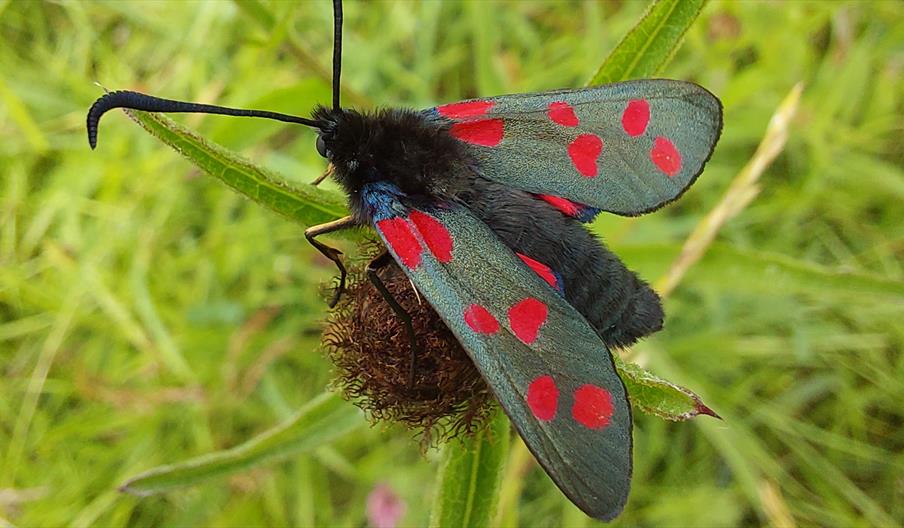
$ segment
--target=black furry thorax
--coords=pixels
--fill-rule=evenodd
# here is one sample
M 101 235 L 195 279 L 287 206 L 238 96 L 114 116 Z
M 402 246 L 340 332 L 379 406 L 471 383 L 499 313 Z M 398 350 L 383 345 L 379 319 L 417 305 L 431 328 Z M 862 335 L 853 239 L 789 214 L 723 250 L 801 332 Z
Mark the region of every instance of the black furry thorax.
M 322 124 L 320 128 L 321 152 L 333 165 L 333 178 L 342 186 L 349 198 L 349 204 L 354 216 L 362 220 L 367 218 L 360 200 L 360 190 L 365 184 L 384 181 L 396 185 L 405 195 L 415 199 L 440 200 L 452 198 L 467 187 L 469 168 L 472 164 L 459 141 L 449 134 L 449 122 L 440 117 L 435 117 L 410 109 L 381 109 L 368 114 L 351 109 L 333 109 L 317 107 L 312 117 Z

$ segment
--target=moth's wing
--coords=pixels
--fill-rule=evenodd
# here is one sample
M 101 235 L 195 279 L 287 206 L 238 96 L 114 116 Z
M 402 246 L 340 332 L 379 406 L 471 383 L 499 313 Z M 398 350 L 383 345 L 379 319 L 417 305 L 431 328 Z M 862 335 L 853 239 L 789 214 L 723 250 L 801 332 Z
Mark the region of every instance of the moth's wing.
M 444 105 L 425 111 L 429 115 L 453 120 L 449 132 L 466 144 L 469 151 L 479 162 L 479 169 L 485 177 L 529 192 L 563 198 L 576 204 L 624 215 L 637 215 L 656 209 L 677 198 L 693 183 L 712 153 L 722 128 L 722 107 L 716 96 L 698 85 L 676 80 L 638 80 L 584 89 L 501 96 Z M 547 200 L 565 211 L 570 206 L 564 201 Z
M 373 213 L 375 227 L 400 266 L 461 342 L 528 446 L 559 488 L 589 515 L 607 521 L 620 513 L 627 500 L 632 470 L 632 418 L 625 387 L 616 373 L 609 351 L 585 319 L 545 280 L 536 274 L 463 205 L 448 203 L 415 206 L 385 183 L 366 187 L 363 197 Z

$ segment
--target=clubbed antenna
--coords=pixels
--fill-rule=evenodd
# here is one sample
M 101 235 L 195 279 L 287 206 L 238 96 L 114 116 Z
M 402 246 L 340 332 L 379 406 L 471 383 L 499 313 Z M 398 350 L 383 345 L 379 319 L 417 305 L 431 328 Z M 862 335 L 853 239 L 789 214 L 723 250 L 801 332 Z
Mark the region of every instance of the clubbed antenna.
M 231 108 L 213 105 L 194 103 L 160 98 L 132 91 L 114 91 L 106 94 L 97 100 L 89 110 L 87 117 L 87 129 L 89 145 L 93 150 L 96 146 L 99 121 L 103 114 L 112 109 L 122 108 L 153 112 L 184 113 L 202 113 L 249 117 L 258 117 L 299 124 L 319 129 L 320 123 L 314 120 L 270 111 Z
M 333 75 L 332 80 L 333 86 L 333 110 L 340 110 L 340 84 L 341 64 L 342 42 L 342 25 L 343 19 L 342 0 L 333 0 L 334 20 L 334 34 L 333 57 Z

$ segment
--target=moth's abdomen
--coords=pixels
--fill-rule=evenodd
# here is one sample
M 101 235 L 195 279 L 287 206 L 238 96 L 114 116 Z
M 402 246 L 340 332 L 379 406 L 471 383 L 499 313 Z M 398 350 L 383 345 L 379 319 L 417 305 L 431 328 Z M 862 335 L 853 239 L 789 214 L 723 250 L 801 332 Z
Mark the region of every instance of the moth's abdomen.
M 609 347 L 624 347 L 634 343 L 639 338 L 650 334 L 662 328 L 663 314 L 659 298 L 653 290 L 632 272 L 576 219 L 568 217 L 544 201 L 530 194 L 476 177 L 469 190 L 459 196 L 476 215 L 493 229 L 506 245 L 514 251 L 547 267 L 548 271 L 525 260 L 544 280 L 563 292 L 567 301 L 583 315 Z
M 588 262 L 587 266 L 594 266 L 597 273 L 589 272 L 590 277 L 578 275 L 565 276 L 566 288 L 572 283 L 573 294 L 567 298 L 588 320 L 607 345 L 615 347 L 626 347 L 636 342 L 639 338 L 652 334 L 662 328 L 664 315 L 659 297 L 649 286 L 634 273 L 627 269 L 621 261 L 605 248 L 601 248 L 604 255 L 603 259 Z
M 597 239 L 574 220 L 566 221 L 574 226 L 563 239 L 563 243 L 572 246 L 572 261 L 559 262 L 564 283 L 565 297 L 588 321 L 608 346 L 621 348 L 632 345 L 640 338 L 661 330 L 664 317 L 659 296 L 634 273 L 626 268 L 624 264 Z M 553 255 L 544 255 L 548 260 Z

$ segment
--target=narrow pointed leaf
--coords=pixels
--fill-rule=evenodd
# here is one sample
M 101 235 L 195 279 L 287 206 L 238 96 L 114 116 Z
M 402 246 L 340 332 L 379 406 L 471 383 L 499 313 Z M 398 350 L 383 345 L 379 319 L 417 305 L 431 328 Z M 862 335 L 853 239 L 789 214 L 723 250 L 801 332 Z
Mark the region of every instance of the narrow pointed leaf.
M 707 0 L 657 0 L 650 7 L 639 23 L 627 34 L 606 59 L 588 83 L 590 86 L 633 79 L 653 77 L 665 66 L 679 46 L 685 33 L 697 17 Z
M 675 421 L 684 421 L 699 415 L 704 414 L 718 418 L 720 417 L 706 405 L 699 396 L 687 389 L 656 376 L 637 365 L 632 363 L 625 363 L 617 354 L 614 355 L 617 370 L 627 388 L 632 406 L 636 410 L 668 420 Z
M 219 145 L 204 139 L 189 129 L 160 114 L 132 111 L 125 112 L 149 132 L 181 154 L 199 168 L 250 199 L 304 226 L 309 226 L 334 220 L 347 214 L 346 201 L 339 193 L 323 190 L 311 185 L 290 184 L 286 178 L 258 166 Z
M 326 393 L 311 401 L 294 416 L 282 424 L 236 447 L 194 458 L 177 464 L 157 467 L 130 479 L 121 486 L 120 490 L 140 496 L 151 495 L 194 484 L 294 455 L 322 446 L 345 435 L 366 423 L 360 410 L 350 404 L 335 393 Z

